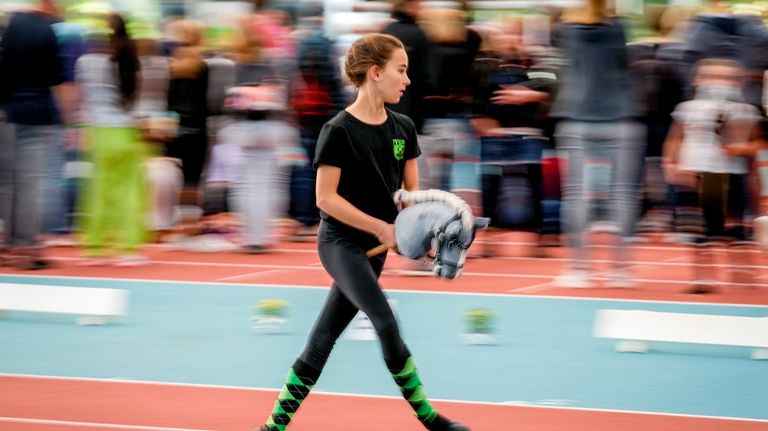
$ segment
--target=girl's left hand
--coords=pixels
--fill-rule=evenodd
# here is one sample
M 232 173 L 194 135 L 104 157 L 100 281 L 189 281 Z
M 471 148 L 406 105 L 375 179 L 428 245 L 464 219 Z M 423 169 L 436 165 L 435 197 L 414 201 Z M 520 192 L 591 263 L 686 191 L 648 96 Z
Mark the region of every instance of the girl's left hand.
M 737 144 L 731 144 L 723 145 L 722 149 L 725 154 L 729 156 L 745 156 L 749 157 L 754 155 L 754 146 L 746 143 L 739 143 Z

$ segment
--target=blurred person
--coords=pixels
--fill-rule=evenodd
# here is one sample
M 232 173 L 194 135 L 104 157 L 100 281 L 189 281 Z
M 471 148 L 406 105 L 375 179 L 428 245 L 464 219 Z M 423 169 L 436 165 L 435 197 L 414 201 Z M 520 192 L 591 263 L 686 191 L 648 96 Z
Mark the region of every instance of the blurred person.
M 521 37 L 521 18 L 516 18 L 500 24 L 500 32 L 491 35 L 492 51 L 476 60 L 473 71 L 475 91 L 474 118 L 470 121 L 481 139 L 483 211 L 496 227 L 528 230 L 537 236 L 532 255 L 539 257 L 546 256 L 543 249 L 543 190 L 542 153 L 545 147 L 549 147 L 550 123 L 547 113 L 551 104 L 551 95 L 557 86 L 554 72 L 535 67 L 533 60 L 527 53 Z M 486 248 L 487 255 L 493 253 Z
M 284 171 L 286 167 L 280 162 L 280 147 L 299 146 L 299 131 L 284 118 L 286 107 L 283 85 L 263 84 L 255 86 L 237 86 L 230 90 L 230 99 L 240 99 L 236 102 L 226 102 L 235 119 L 218 133 L 215 153 L 218 157 L 227 156 L 231 161 L 232 144 L 240 148 L 235 179 L 227 189 L 229 210 L 241 216 L 243 249 L 248 253 L 255 254 L 266 252 L 276 240 L 271 227 L 274 220 L 284 215 L 287 202 L 288 188 Z M 219 145 L 227 145 L 220 150 Z M 222 154 L 226 147 L 228 153 Z
M 184 244 L 183 248 L 196 247 L 198 251 L 221 251 L 239 248 L 222 237 L 218 233 L 234 231 L 235 220 L 226 203 L 230 183 L 221 179 L 222 175 L 236 176 L 237 169 L 227 174 L 222 174 L 222 169 L 235 168 L 239 165 L 228 165 L 224 168 L 214 158 L 219 157 L 223 150 L 226 154 L 235 154 L 230 151 L 224 151 L 227 148 L 217 148 L 221 143 L 217 140 L 221 130 L 232 122 L 224 109 L 227 90 L 236 84 L 236 64 L 233 58 L 233 45 L 220 38 L 217 46 L 206 52 L 204 60 L 208 69 L 207 104 L 208 113 L 207 128 L 209 144 L 209 152 L 200 190 L 202 203 L 202 216 L 198 224 L 198 232 L 204 234 L 201 238 L 189 238 L 189 244 Z
M 469 79 L 469 73 L 472 62 L 479 50 L 481 42 L 480 34 L 466 26 L 468 18 L 465 10 L 436 8 L 432 8 L 419 11 L 419 27 L 427 37 L 429 56 L 423 67 L 427 67 L 433 83 L 429 86 L 412 84 L 406 91 L 405 99 L 409 92 L 422 91 L 418 112 L 406 115 L 415 115 L 414 121 L 421 121 L 419 140 L 421 155 L 417 160 L 419 171 L 419 183 L 423 189 L 452 190 L 476 208 L 480 206 L 480 187 L 477 174 L 478 140 L 470 126 L 472 92 Z M 421 260 L 405 260 L 400 265 L 412 271 L 431 271 Z M 410 57 L 412 64 L 419 63 L 417 59 Z M 414 82 L 418 79 L 409 73 Z
M 197 230 L 201 201 L 199 186 L 209 150 L 207 125 L 208 115 L 208 100 L 209 70 L 203 56 L 202 37 L 202 29 L 200 24 L 190 20 L 180 20 L 172 23 L 169 30 L 171 34 L 170 79 L 168 94 L 168 110 L 175 112 L 179 117 L 179 130 L 176 138 L 165 145 L 165 156 L 181 160 L 184 184 L 180 199 L 180 220 L 182 230 Z
M 734 13 L 732 9 L 733 5 L 721 0 L 709 0 L 704 3 L 704 10 L 693 18 L 688 26 L 684 41 L 683 59 L 687 69 L 686 82 L 692 83 L 694 66 L 700 59 L 713 58 L 729 59 L 740 63 L 743 68 L 742 78 L 745 82 L 741 89 L 745 101 L 759 109 L 764 118 L 766 114 L 762 102 L 764 73 L 768 67 L 768 32 L 763 21 L 759 15 L 744 13 Z M 740 178 L 731 179 L 746 182 L 742 187 L 758 189 L 758 180 L 753 174 Z M 758 202 L 754 198 L 759 193 L 751 193 L 745 196 L 751 200 L 747 205 L 747 212 L 754 215 L 758 210 Z M 763 127 L 763 139 L 768 138 L 768 127 Z M 689 85 L 687 96 L 692 97 L 692 85 Z
M 223 114 L 224 100 L 226 96 L 226 90 L 233 86 L 236 80 L 235 71 L 235 63 L 231 57 L 231 53 L 219 51 L 209 52 L 205 59 L 209 72 L 209 83 L 207 93 L 209 122 L 209 136 L 215 136 L 222 121 L 226 122 Z
M 728 3 L 720 0 L 706 0 L 703 11 L 691 19 L 684 37 L 683 61 L 687 68 L 686 83 L 692 82 L 694 65 L 699 61 L 706 58 L 721 58 L 736 61 L 743 65 L 744 70 L 743 77 L 746 81 L 742 91 L 745 95 L 745 101 L 757 107 L 761 107 L 762 85 L 763 72 L 768 66 L 768 32 L 759 16 L 732 13 Z M 689 90 L 688 97 L 694 96 Z
M 211 149 L 210 159 L 202 185 L 202 219 L 203 231 L 201 235 L 187 238 L 179 244 L 184 251 L 203 252 L 237 251 L 241 249 L 239 235 L 241 226 L 232 203 L 233 190 L 240 174 L 243 160 L 243 148 L 240 143 L 247 135 L 247 131 L 240 131 L 245 133 L 236 133 L 234 142 L 220 141 L 218 136 L 227 129 L 231 121 L 217 132 L 216 142 Z M 265 196 L 260 196 L 256 201 L 260 205 Z
M 685 18 L 685 11 L 672 7 L 655 5 L 647 8 L 646 15 L 649 27 L 657 34 L 653 37 L 639 40 L 628 44 L 629 71 L 639 104 L 640 118 L 645 128 L 646 146 L 642 176 L 643 193 L 642 218 L 638 223 L 638 232 L 669 231 L 672 226 L 673 206 L 670 189 L 664 180 L 661 161 L 662 149 L 672 121 L 671 114 L 677 105 L 684 100 L 685 81 L 683 64 L 677 56 L 683 48 L 683 43 L 672 34 Z
M 469 125 L 472 103 L 472 91 L 470 83 L 470 68 L 479 52 L 482 40 L 479 34 L 467 26 L 468 17 L 466 10 L 431 8 L 422 13 L 420 22 L 429 40 L 431 54 L 429 68 L 433 72 L 434 88 L 424 99 L 424 119 L 423 134 L 420 138 L 420 145 L 423 155 L 419 159 L 420 184 L 426 189 L 433 188 L 447 190 L 459 188 L 463 198 L 469 202 L 479 202 L 479 185 L 475 176 L 477 153 L 477 141 Z M 453 172 L 457 173 L 455 185 Z M 458 160 L 461 164 L 455 165 Z
M 566 12 L 557 33 L 556 43 L 563 49 L 567 64 L 561 71 L 560 88 L 550 114 L 559 120 L 555 133 L 557 149 L 565 154 L 568 172 L 563 189 L 562 219 L 571 255 L 570 260 L 564 272 L 554 280 L 555 286 L 577 288 L 593 287 L 589 251 L 585 244 L 593 207 L 600 196 L 607 195 L 606 207 L 610 233 L 614 234 L 612 259 L 605 286 L 610 287 L 631 287 L 634 283 L 628 267 L 630 249 L 628 240 L 633 233 L 639 204 L 638 181 L 644 147 L 642 126 L 636 122 L 638 111 L 630 89 L 627 59 L 626 38 L 622 24 L 608 14 L 604 0 L 589 0 L 585 7 Z
M 291 17 L 287 11 L 272 7 L 266 7 L 257 16 L 259 19 L 258 27 L 263 34 L 263 42 L 265 50 L 269 57 L 279 65 L 290 67 L 296 56 L 296 44 L 292 37 Z
M 4 11 L 0 10 L 0 40 L 2 40 L 2 38 L 6 30 L 8 18 L 7 14 Z
M 398 103 L 392 106 L 395 111 L 404 114 L 412 119 L 416 125 L 419 134 L 422 129 L 424 116 L 423 107 L 423 98 L 432 92 L 433 79 L 430 67 L 432 63 L 429 41 L 426 35 L 417 22 L 422 8 L 421 0 L 394 0 L 392 11 L 393 21 L 382 30 L 383 33 L 392 35 L 401 40 L 406 48 L 410 60 L 409 73 L 412 83 Z
M 299 10 L 300 19 L 298 28 L 295 34 L 297 49 L 297 62 L 298 72 L 291 85 L 291 107 L 296 118 L 301 135 L 301 145 L 309 160 L 314 160 L 316 144 L 322 126 L 346 106 L 346 98 L 342 91 L 342 85 L 334 41 L 325 35 L 323 28 L 323 5 L 318 2 L 308 2 L 300 5 Z M 303 226 L 297 233 L 298 237 L 315 233 L 320 218 L 315 199 L 315 172 L 310 163 L 292 168 L 291 191 L 289 215 Z
M 294 363 L 272 412 L 260 431 L 283 431 L 317 381 L 337 339 L 359 310 L 368 315 L 379 337 L 385 362 L 397 385 L 414 410 L 421 423 L 429 430 L 469 430 L 466 426 L 450 421 L 436 412 L 427 399 L 412 356 L 401 337 L 397 322 L 378 281 L 387 252 L 368 258 L 365 252 L 381 243 L 396 248 L 396 242 L 393 222 L 398 212 L 392 197 L 397 189 L 415 190 L 418 186 L 418 168 L 415 159 L 419 154 L 415 125 L 410 119 L 387 108 L 385 104 L 395 104 L 410 82 L 407 75 L 408 59 L 404 46 L 394 37 L 382 34 L 369 34 L 354 42 L 346 58 L 346 75 L 359 89 L 357 100 L 324 126 L 319 140 L 315 163 L 317 170 L 317 201 L 323 218 L 318 235 L 318 249 L 322 264 L 335 280 L 304 351 Z
M 42 231 L 46 236 L 45 245 L 69 245 L 72 241 L 68 236 L 73 226 L 78 187 L 78 181 L 73 179 L 72 166 L 78 159 L 79 135 L 76 125 L 78 114 L 76 87 L 74 83 L 75 65 L 77 60 L 85 51 L 85 27 L 78 23 L 65 21 L 59 21 L 52 25 L 56 34 L 65 77 L 64 81 L 57 89 L 57 104 L 62 117 L 64 127 L 59 137 L 60 143 L 49 147 L 44 184 L 44 202 Z
M 242 18 L 240 37 L 236 52 L 236 86 L 229 90 L 224 109 L 230 112 L 235 121 L 221 130 L 217 138 L 218 143 L 235 143 L 241 147 L 241 159 L 236 180 L 231 189 L 231 207 L 243 217 L 243 239 L 245 251 L 251 253 L 262 253 L 275 242 L 270 227 L 272 221 L 286 213 L 288 198 L 287 167 L 281 164 L 279 155 L 282 148 L 297 147 L 300 141 L 299 134 L 295 127 L 288 123 L 286 116 L 288 97 L 287 84 L 281 74 L 279 67 L 267 53 L 258 27 L 252 25 L 258 16 L 250 15 Z
M 161 240 L 174 229 L 178 221 L 176 208 L 183 185 L 183 176 L 180 159 L 164 156 L 165 138 L 157 141 L 148 141 L 144 144 L 148 151 L 145 167 L 149 199 L 149 212 L 148 227 L 155 235 L 155 240 Z M 140 64 L 139 81 L 135 103 L 133 107 L 133 117 L 150 122 L 155 117 L 168 115 L 168 94 L 170 83 L 170 60 L 163 54 L 159 38 L 149 23 L 135 23 L 136 32 L 135 37 L 136 50 Z
M 132 111 L 137 100 L 140 81 L 139 73 L 141 64 L 134 41 L 129 38 L 124 20 L 119 14 L 110 14 L 105 18 L 109 33 L 93 37 L 107 37 L 106 44 L 94 44 L 92 51 L 80 57 L 76 64 L 76 79 L 80 89 L 83 114 L 86 127 L 84 134 L 87 156 L 93 167 L 92 177 L 85 183 L 81 204 L 81 225 L 86 266 L 114 263 L 106 259 L 113 257 L 115 265 L 132 266 L 145 264 L 146 260 L 138 250 L 146 239 L 147 189 L 144 167 L 147 151 Z
M 734 283 L 747 286 L 753 283 L 752 261 L 744 224 L 745 207 L 748 198 L 743 179 L 749 172 L 749 162 L 762 145 L 759 132 L 759 112 L 755 107 L 745 102 L 741 91 L 743 67 L 739 63 L 724 59 L 705 59 L 697 63 L 694 74 L 695 98 L 678 105 L 673 114 L 674 122 L 664 148 L 664 172 L 668 182 L 675 186 L 678 205 L 687 213 L 681 230 L 694 236 L 694 280 L 687 292 L 697 294 L 713 292 L 717 286 L 714 262 L 714 253 L 719 241 L 729 245 L 729 263 Z
M 234 212 L 230 204 L 233 186 L 237 181 L 242 159 L 242 146 L 237 142 L 218 142 L 212 147 L 210 161 L 203 188 L 203 214 L 209 224 L 216 225 L 211 228 L 218 231 L 221 226 L 210 220 L 223 219 L 228 215 Z M 226 226 L 227 231 L 232 226 Z
M 255 12 L 249 15 L 248 21 L 251 33 L 258 34 L 261 46 L 262 56 L 267 59 L 285 76 L 290 76 L 295 73 L 296 63 L 296 42 L 293 37 L 292 17 L 289 12 L 272 1 L 266 1 L 260 5 L 256 5 Z
M 53 26 L 57 19 L 56 3 L 52 0 L 40 0 L 34 8 L 13 13 L 0 45 L 0 70 L 3 76 L 0 93 L 7 123 L 5 133 L 0 142 L 0 217 L 4 223 L 4 262 L 22 269 L 38 270 L 46 268 L 48 264 L 41 256 L 38 236 L 42 230 L 45 168 L 48 164 L 49 151 L 60 149 L 54 147 L 62 145 L 62 119 L 56 103 L 52 89 L 63 83 L 66 78 L 59 46 Z
M 482 41 L 480 34 L 467 25 L 468 18 L 466 10 L 431 8 L 421 13 L 421 23 L 429 41 L 431 53 L 429 67 L 433 74 L 433 81 L 434 85 L 425 105 L 428 112 L 424 115 L 430 118 L 438 118 L 465 117 L 470 113 L 471 89 L 468 81 L 474 59 L 479 54 Z

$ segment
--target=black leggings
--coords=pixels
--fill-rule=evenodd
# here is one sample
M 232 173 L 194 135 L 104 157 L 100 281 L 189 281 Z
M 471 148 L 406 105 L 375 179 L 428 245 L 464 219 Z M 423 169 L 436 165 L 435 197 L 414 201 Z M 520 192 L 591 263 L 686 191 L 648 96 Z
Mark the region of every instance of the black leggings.
M 678 229 L 683 232 L 698 234 L 704 232 L 696 242 L 706 243 L 713 240 L 728 241 L 746 241 L 746 234 L 743 222 L 748 196 L 745 175 L 731 174 L 704 173 L 700 175 L 698 189 L 692 189 L 685 187 L 678 187 L 676 194 L 676 204 L 678 208 Z
M 388 302 L 378 282 L 386 257 L 386 253 L 370 258 L 366 257 L 366 251 L 379 243 L 373 238 L 357 237 L 343 233 L 332 225 L 322 221 L 318 233 L 318 251 L 322 264 L 335 281 L 311 333 L 306 348 L 299 358 L 318 370 L 322 370 L 338 338 L 359 310 L 367 314 L 380 340 L 385 361 L 390 369 L 396 369 L 403 366 L 410 354 L 400 335 L 397 322 Z

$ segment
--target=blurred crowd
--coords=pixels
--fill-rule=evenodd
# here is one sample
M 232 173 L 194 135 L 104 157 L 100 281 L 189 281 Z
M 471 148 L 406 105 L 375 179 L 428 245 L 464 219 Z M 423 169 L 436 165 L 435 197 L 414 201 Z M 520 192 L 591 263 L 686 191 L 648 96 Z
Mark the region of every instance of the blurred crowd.
M 385 32 L 400 38 L 408 49 L 410 87 L 394 110 L 410 115 L 419 130 L 421 187 L 451 190 L 469 202 L 477 213 L 490 217 L 492 228 L 531 231 L 536 237 L 531 254 L 545 258 L 548 246 L 568 246 L 570 263 L 554 282 L 561 287 L 592 287 L 594 282 L 589 236 L 597 230 L 612 237 L 615 251 L 605 285 L 631 288 L 629 245 L 653 233 L 691 246 L 694 276 L 690 293 L 713 292 L 720 278 L 711 265 L 719 252 L 732 259 L 732 282 L 749 285 L 754 275 L 751 220 L 761 213 L 760 151 L 764 142 L 764 75 L 768 61 L 768 32 L 759 13 L 736 11 L 720 1 L 707 1 L 702 7 L 648 6 L 639 20 L 620 16 L 602 0 L 588 0 L 580 7 L 499 14 L 481 21 L 466 1 L 437 7 L 424 0 L 397 0 L 387 4 L 391 17 L 355 28 L 355 34 L 330 35 L 323 29 L 329 12 L 317 1 L 257 1 L 223 35 L 181 14 L 155 24 L 109 10 L 62 9 L 55 0 L 39 0 L 34 8 L 8 12 L 0 21 L 0 210 L 5 233 L 0 263 L 26 269 L 45 269 L 44 246 L 72 242 L 83 249 L 84 265 L 140 265 L 148 263 L 140 248 L 149 242 L 168 242 L 186 250 L 265 253 L 287 234 L 297 242 L 313 236 L 320 218 L 314 200 L 314 149 L 321 127 L 354 99 L 354 89 L 343 77 L 341 60 L 352 40 L 366 32 Z M 479 245 L 486 256 L 496 253 L 492 245 Z

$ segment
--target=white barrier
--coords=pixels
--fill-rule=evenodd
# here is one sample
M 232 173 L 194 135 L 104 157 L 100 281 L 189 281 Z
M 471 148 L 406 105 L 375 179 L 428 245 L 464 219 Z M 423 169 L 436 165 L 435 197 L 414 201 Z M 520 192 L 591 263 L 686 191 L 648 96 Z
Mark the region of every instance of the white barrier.
M 101 325 L 124 315 L 127 307 L 128 292 L 120 289 L 37 285 L 0 283 L 0 313 L 13 311 L 72 314 L 79 316 L 75 322 L 79 325 Z
M 360 341 L 378 341 L 378 336 L 369 317 L 363 311 L 358 311 L 346 329 L 344 335 L 345 339 Z M 387 299 L 390 307 L 396 316 L 397 301 L 393 299 Z
M 637 310 L 621 310 L 603 309 L 597 311 L 593 333 L 595 337 L 618 339 L 616 350 L 622 352 L 636 352 L 643 353 L 649 350 L 651 342 L 668 342 L 753 347 L 752 359 L 761 360 L 768 360 L 768 317 L 753 317 L 678 313 Z

